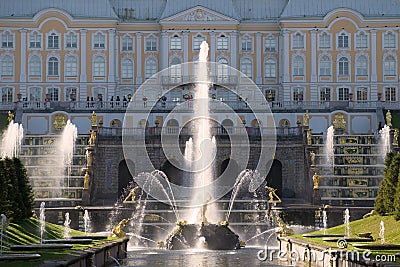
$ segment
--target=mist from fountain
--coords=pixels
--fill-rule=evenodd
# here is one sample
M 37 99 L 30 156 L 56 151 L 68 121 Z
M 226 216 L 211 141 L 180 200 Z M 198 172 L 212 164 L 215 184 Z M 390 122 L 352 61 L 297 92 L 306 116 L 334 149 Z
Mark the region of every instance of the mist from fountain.
M 16 123 L 15 124 L 13 120 L 9 123 L 8 127 L 2 136 L 1 149 L 1 156 L 2 158 L 9 157 L 9 158 L 18 157 L 21 147 L 23 136 L 23 128 L 21 124 Z
M 66 212 L 65 215 L 64 225 L 63 238 L 66 239 L 70 239 L 71 237 L 70 233 L 71 231 L 70 225 L 71 221 L 70 219 L 69 212 Z
M 83 218 L 84 222 L 84 230 L 85 234 L 90 233 L 92 231 L 91 220 L 87 209 L 86 211 L 85 209 Z
M 379 131 L 379 138 L 378 142 L 379 146 L 379 152 L 381 156 L 381 163 L 384 163 L 387 153 L 390 151 L 390 127 L 386 125 Z
M 40 229 L 40 242 L 42 245 L 43 241 L 43 237 L 45 229 L 45 202 L 41 202 L 39 211 L 40 213 L 39 217 Z
M 335 127 L 331 126 L 327 129 L 326 139 L 324 147 L 325 161 L 327 166 L 333 169 L 334 165 L 334 128 Z

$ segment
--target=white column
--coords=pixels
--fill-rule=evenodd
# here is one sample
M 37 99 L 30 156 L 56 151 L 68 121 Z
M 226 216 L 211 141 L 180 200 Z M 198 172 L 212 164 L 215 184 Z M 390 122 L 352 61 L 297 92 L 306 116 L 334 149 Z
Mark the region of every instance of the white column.
M 20 46 L 21 44 L 20 56 L 21 54 L 20 69 L 20 82 L 25 83 L 26 81 L 26 58 L 27 42 L 26 44 L 27 38 L 27 30 L 25 29 L 21 29 L 20 31 L 21 37 Z
M 87 74 L 86 57 L 86 53 L 84 52 L 87 46 L 86 41 L 87 34 L 87 30 L 85 29 L 81 29 L 80 32 L 80 48 L 81 46 L 80 55 L 80 87 L 79 91 L 80 97 L 80 101 L 86 101 L 87 93 L 87 84 L 86 86 L 87 78 Z
M 184 31 L 183 34 L 183 62 L 181 63 L 185 63 L 191 61 L 193 60 L 191 59 L 189 59 L 189 42 L 188 38 L 189 34 L 189 31 Z M 185 64 L 183 66 L 183 74 L 184 78 L 183 79 L 188 76 L 189 72 L 188 70 L 188 66 L 189 65 Z
M 262 58 L 262 51 L 263 51 L 261 46 L 262 44 L 261 40 L 262 34 L 259 32 L 257 32 L 256 35 L 256 51 L 255 49 L 256 55 L 256 84 L 262 84 L 262 79 L 261 62 L 263 61 Z
M 377 80 L 377 71 L 376 67 L 377 63 L 376 44 L 376 32 L 375 28 L 370 30 L 371 34 L 371 80 L 372 82 L 376 82 Z
M 136 84 L 139 85 L 142 83 L 142 44 L 142 33 L 138 32 L 136 35 L 136 60 L 138 64 L 137 65 L 136 72 L 137 70 L 136 80 Z
M 107 31 L 109 32 L 108 44 L 108 52 L 109 56 L 108 69 L 108 83 L 116 82 L 115 81 L 115 51 L 114 53 L 115 47 L 115 29 L 111 29 Z
M 283 82 L 290 82 L 289 67 L 289 53 L 290 49 L 289 40 L 289 33 L 287 30 L 283 30 L 282 35 L 283 33 L 283 52 Z
M 309 32 L 311 32 L 311 70 L 311 82 L 317 82 L 317 68 L 316 43 L 316 31 L 317 30 L 313 29 Z
M 168 67 L 168 53 L 169 49 L 168 34 L 166 31 L 162 31 L 161 34 L 161 45 L 160 49 L 161 55 L 161 65 L 160 63 L 161 68 L 160 71 Z
M 231 60 L 231 67 L 238 69 L 237 58 L 239 53 L 238 46 L 238 32 L 236 31 L 232 31 L 234 32 L 231 32 L 230 36 Z
M 216 60 L 216 34 L 213 30 L 211 33 L 210 31 L 210 60 L 211 62 L 215 62 Z

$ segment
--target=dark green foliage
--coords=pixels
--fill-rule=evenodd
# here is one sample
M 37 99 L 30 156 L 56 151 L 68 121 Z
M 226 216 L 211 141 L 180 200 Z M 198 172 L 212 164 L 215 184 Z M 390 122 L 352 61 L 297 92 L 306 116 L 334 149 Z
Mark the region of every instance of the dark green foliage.
M 389 152 L 386 157 L 385 164 L 386 167 L 384 173 L 384 177 L 380 184 L 377 197 L 375 201 L 375 210 L 378 214 L 382 215 L 395 214 L 397 219 L 400 219 L 400 178 L 399 180 L 400 172 L 400 153 L 395 154 L 391 152 Z
M 17 158 L 10 159 L 10 158 L 0 159 L 0 186 L 1 190 L 0 195 L 0 213 L 4 213 L 11 221 L 19 221 L 23 219 L 28 218 L 32 215 L 34 201 L 32 189 L 30 185 L 26 170 L 21 161 Z

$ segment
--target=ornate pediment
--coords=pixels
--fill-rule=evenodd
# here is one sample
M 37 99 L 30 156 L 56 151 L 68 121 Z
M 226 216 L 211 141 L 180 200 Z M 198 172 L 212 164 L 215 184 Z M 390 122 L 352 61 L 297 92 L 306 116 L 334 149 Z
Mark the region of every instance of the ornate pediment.
M 208 22 L 213 23 L 218 22 L 235 24 L 239 22 L 235 19 L 222 14 L 211 10 L 202 6 L 197 6 L 174 15 L 165 18 L 160 21 L 161 24 L 165 23 L 170 24 L 170 23 L 183 22 L 187 23 L 196 22 L 206 23 Z

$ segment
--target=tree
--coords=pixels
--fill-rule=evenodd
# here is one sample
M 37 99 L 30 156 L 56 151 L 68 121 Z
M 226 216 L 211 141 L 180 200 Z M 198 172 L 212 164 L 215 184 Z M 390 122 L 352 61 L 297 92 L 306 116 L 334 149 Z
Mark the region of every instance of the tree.
M 393 152 L 389 152 L 386 156 L 385 161 L 385 165 L 386 167 L 384 171 L 384 176 L 382 180 L 379 185 L 378 194 L 375 200 L 375 208 L 374 208 L 377 213 L 381 215 L 386 215 L 389 211 L 387 208 L 391 206 L 387 204 L 388 199 L 388 195 L 392 190 L 390 187 L 390 179 L 389 177 L 393 175 L 394 167 L 392 164 L 394 160 L 395 155 Z
M 396 220 L 400 220 L 400 173 L 398 179 L 398 180 L 396 188 L 396 194 L 394 200 L 394 212 L 395 218 Z
M 21 216 L 21 219 L 31 217 L 34 205 L 34 196 L 32 188 L 30 184 L 29 178 L 27 174 L 27 170 L 26 169 L 19 158 L 13 158 L 16 174 L 18 186 L 18 190 L 20 193 Z

